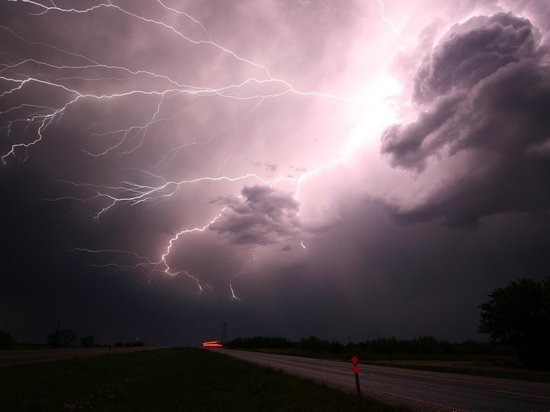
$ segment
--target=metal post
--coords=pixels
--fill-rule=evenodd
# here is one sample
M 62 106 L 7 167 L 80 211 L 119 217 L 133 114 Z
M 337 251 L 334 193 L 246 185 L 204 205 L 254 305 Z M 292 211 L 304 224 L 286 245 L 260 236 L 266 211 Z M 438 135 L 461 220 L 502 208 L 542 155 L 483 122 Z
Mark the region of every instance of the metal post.
M 360 411 L 362 407 L 362 399 L 360 385 L 359 374 L 358 357 L 354 355 L 351 360 L 353 364 L 353 370 L 355 377 L 356 387 L 358 398 L 358 407 Z
M 358 373 L 355 373 L 355 377 L 357 393 L 358 397 L 358 409 L 360 410 L 362 409 L 362 405 L 361 401 L 362 401 L 360 385 L 359 377 Z

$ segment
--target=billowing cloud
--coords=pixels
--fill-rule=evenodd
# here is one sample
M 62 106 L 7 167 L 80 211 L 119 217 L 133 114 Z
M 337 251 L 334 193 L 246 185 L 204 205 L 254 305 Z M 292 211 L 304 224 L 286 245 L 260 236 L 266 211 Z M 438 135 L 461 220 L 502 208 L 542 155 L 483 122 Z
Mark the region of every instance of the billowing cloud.
M 400 214 L 402 218 L 417 220 L 443 216 L 451 224 L 470 224 L 485 216 L 501 212 L 540 212 L 550 208 L 550 160 L 548 149 L 550 142 L 550 120 L 547 113 L 550 102 L 550 67 L 545 63 L 546 53 L 537 40 L 536 30 L 528 20 L 508 14 L 499 13 L 490 17 L 476 17 L 452 28 L 425 58 L 416 75 L 414 97 L 421 111 L 416 121 L 409 124 L 396 124 L 384 131 L 382 151 L 390 157 L 392 165 L 429 174 L 448 163 L 453 169 L 453 176 L 448 178 L 419 205 Z M 452 157 L 462 155 L 459 166 L 451 165 Z
M 503 13 L 499 13 L 492 16 L 475 16 L 462 24 L 454 25 L 431 53 L 424 60 L 416 75 L 415 84 L 415 100 L 422 102 L 426 102 L 445 94 L 457 88 L 470 88 L 502 67 L 526 58 L 534 58 L 537 54 L 537 45 L 532 24 L 526 19 Z
M 235 244 L 266 245 L 296 238 L 300 232 L 300 226 L 298 218 L 299 204 L 290 193 L 279 191 L 263 184 L 250 187 L 244 187 L 241 197 L 234 197 L 226 199 L 227 207 L 222 217 L 209 228 Z

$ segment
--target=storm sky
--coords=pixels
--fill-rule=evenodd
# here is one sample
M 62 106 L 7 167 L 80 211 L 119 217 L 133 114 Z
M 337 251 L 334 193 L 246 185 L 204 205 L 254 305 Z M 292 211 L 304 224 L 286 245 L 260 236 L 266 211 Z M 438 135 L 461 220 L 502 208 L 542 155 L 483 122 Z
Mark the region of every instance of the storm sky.
M 280 335 L 295 339 L 312 335 L 340 341 L 430 335 L 449 340 L 485 339 L 477 333 L 480 306 L 492 290 L 524 276 L 540 280 L 550 274 L 550 2 L 545 0 L 504 1 L 304 0 L 192 0 L 110 1 L 17 0 L 0 2 L 0 184 L 1 238 L 0 329 L 9 330 L 17 340 L 42 342 L 58 323 L 105 343 L 138 337 L 151 344 L 193 344 L 218 337 L 226 321 L 229 336 Z

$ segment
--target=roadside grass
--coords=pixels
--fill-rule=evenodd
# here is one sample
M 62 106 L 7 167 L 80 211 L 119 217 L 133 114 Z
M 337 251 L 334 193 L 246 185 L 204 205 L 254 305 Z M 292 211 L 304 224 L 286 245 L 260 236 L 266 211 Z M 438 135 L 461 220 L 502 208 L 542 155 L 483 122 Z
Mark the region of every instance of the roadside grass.
M 128 354 L 109 355 L 27 365 L 8 366 L 0 368 L 0 411 L 138 411 L 357 411 L 357 400 L 355 396 L 274 370 L 246 363 L 221 354 L 195 348 L 172 348 Z M 375 400 L 365 399 L 363 403 L 363 410 L 374 411 L 391 411 L 396 409 Z
M 550 383 L 550 372 L 525 369 L 520 366 L 517 358 L 500 356 L 459 356 L 430 355 L 384 354 L 365 354 L 357 353 L 361 363 L 401 368 L 458 374 L 507 379 L 512 379 L 533 382 Z M 260 349 L 248 348 L 243 350 L 292 356 L 345 361 L 349 361 L 353 354 L 349 353 L 311 352 L 293 348 Z M 431 361 L 456 362 L 457 366 L 434 366 Z M 419 361 L 413 365 L 405 362 L 411 360 Z M 421 363 L 426 360 L 426 364 Z
M 417 365 L 409 365 L 396 362 L 388 361 L 386 362 L 373 362 L 372 364 L 399 368 L 449 373 L 465 375 L 479 376 L 495 378 L 519 380 L 533 382 L 550 383 L 550 373 L 541 372 L 522 369 L 514 370 L 510 369 L 504 370 L 494 370 L 472 367 L 449 366 Z

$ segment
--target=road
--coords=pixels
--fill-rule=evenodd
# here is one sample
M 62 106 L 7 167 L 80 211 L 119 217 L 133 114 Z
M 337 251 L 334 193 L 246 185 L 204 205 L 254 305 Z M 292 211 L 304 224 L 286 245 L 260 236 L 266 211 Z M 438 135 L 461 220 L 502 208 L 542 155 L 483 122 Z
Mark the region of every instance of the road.
M 46 349 L 13 349 L 0 351 L 0 367 L 10 365 L 25 364 L 60 360 L 81 357 L 88 357 L 111 354 L 128 353 L 153 349 L 157 347 L 98 347 L 96 348 L 68 348 Z
M 443 373 L 361 364 L 360 381 L 363 395 L 381 399 L 396 405 L 405 405 L 416 410 L 467 411 L 550 411 L 550 384 Z M 305 358 L 223 349 L 217 349 L 216 351 L 246 361 L 284 371 L 284 372 L 317 381 L 343 390 L 355 392 L 355 382 L 351 363 L 336 361 Z

